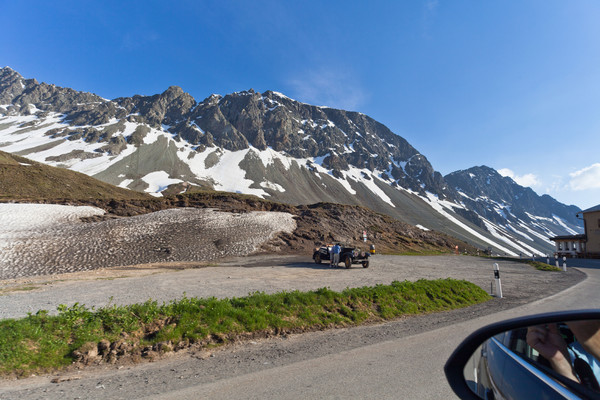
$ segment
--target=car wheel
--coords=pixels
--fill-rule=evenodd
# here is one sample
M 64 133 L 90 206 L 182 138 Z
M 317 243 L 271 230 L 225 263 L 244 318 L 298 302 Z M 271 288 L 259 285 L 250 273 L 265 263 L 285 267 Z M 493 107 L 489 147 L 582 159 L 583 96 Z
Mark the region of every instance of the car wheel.
M 351 258 L 347 256 L 346 258 L 345 256 L 344 262 L 345 266 L 347 269 L 351 268 L 352 263 Z
M 322 261 L 320 256 L 318 253 L 314 258 L 315 263 L 317 264 L 321 264 Z
M 362 264 L 363 268 L 368 268 L 369 266 L 369 261 L 363 261 Z

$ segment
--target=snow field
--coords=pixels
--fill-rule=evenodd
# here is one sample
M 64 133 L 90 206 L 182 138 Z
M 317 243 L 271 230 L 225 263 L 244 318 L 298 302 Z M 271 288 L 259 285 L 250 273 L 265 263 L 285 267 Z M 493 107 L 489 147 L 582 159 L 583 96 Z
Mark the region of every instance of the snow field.
M 102 210 L 92 207 L 28 204 L 0 204 L 0 280 L 37 275 L 43 275 L 92 270 L 100 268 L 162 262 L 207 261 L 230 256 L 245 256 L 254 252 L 280 232 L 292 232 L 297 226 L 291 214 L 276 212 L 253 212 L 240 214 L 204 209 L 183 208 L 166 210 L 134 217 L 114 219 L 98 222 L 81 222 L 79 218 L 104 214 Z

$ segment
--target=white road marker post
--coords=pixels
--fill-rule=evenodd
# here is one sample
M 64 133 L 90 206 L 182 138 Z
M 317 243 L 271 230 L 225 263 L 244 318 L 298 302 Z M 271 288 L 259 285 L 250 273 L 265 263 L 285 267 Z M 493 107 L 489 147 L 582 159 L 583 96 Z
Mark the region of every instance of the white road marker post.
M 547 254 L 547 264 L 549 264 L 550 260 L 550 256 L 551 255 Z
M 567 271 L 566 256 L 563 256 L 563 271 L 565 272 Z
M 502 298 L 502 291 L 501 282 L 500 278 L 499 267 L 497 263 L 494 263 L 494 278 L 496 290 L 496 293 L 497 297 Z

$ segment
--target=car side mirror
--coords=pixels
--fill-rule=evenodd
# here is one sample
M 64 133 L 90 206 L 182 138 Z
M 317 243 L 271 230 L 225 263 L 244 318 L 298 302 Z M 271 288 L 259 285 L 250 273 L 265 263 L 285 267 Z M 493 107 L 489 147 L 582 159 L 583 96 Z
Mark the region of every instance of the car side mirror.
M 489 325 L 474 332 L 461 343 L 449 358 L 444 368 L 447 379 L 454 392 L 462 399 L 529 399 L 533 398 L 562 399 L 600 399 L 600 310 L 582 310 L 542 314 L 508 320 Z

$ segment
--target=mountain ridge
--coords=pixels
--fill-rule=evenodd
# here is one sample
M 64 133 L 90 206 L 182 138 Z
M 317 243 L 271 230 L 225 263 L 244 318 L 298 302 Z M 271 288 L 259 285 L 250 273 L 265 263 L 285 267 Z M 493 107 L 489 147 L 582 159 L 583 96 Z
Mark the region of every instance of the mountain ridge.
M 408 223 L 443 232 L 481 247 L 491 247 L 504 254 L 534 251 L 540 254 L 550 251 L 552 243 L 538 236 L 564 234 L 578 229 L 576 222 L 563 213 L 571 212 L 569 208 L 558 209 L 560 221 L 540 215 L 514 222 L 532 224 L 536 238 L 510 227 L 511 220 L 495 212 L 494 203 L 485 204 L 474 200 L 482 192 L 467 194 L 468 190 L 457 190 L 433 167 L 426 158 L 403 138 L 395 134 L 384 125 L 361 113 L 301 103 L 272 90 L 261 93 L 251 90 L 224 95 L 212 95 L 199 102 L 179 87 L 173 85 L 162 93 L 151 96 L 138 95 L 107 100 L 95 95 L 26 80 L 13 70 L 1 69 L 0 77 L 0 149 L 30 157 L 38 161 L 79 171 L 115 185 L 158 195 L 169 187 L 195 187 L 245 193 L 292 204 L 310 204 L 324 201 L 365 206 Z M 540 213 L 546 215 L 543 204 L 546 200 L 529 195 Z M 492 190 L 488 197 L 496 198 Z

